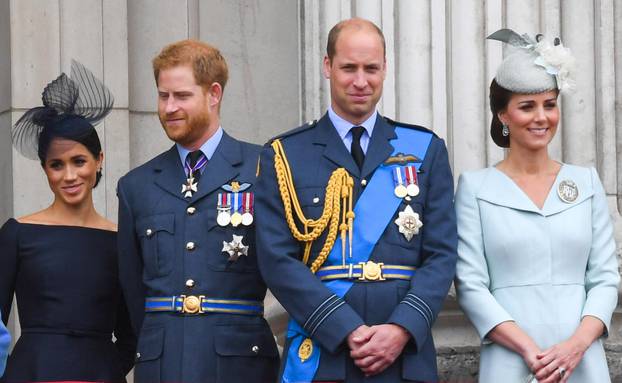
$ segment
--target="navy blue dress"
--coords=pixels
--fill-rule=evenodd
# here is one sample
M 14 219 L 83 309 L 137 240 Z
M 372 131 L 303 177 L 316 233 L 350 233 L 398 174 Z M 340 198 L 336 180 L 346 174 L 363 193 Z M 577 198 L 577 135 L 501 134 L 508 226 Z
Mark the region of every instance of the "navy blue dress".
M 5 324 L 9 314 L 14 293 L 16 295 L 22 332 L 8 360 L 6 371 L 0 382 L 83 381 L 123 382 L 133 363 L 136 340 L 131 329 L 126 308 L 119 288 L 115 232 L 84 227 L 58 226 L 20 223 L 10 218 L 0 230 L 0 307 Z M 117 341 L 113 342 L 112 337 L 113 331 Z

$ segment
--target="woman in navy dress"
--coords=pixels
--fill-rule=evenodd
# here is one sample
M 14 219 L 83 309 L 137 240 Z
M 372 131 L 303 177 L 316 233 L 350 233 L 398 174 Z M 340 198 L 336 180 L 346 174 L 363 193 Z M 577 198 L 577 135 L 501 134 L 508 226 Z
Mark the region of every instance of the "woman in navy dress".
M 21 335 L 10 355 L 1 382 L 123 382 L 133 364 L 135 341 L 119 286 L 116 250 L 116 225 L 101 216 L 94 208 L 92 190 L 100 181 L 103 156 L 99 139 L 93 125 L 105 117 L 112 107 L 113 100 L 109 91 L 81 64 L 72 62 L 71 78 L 63 74 L 47 86 L 43 93 L 43 107 L 30 109 L 14 126 L 12 133 L 14 146 L 26 157 L 39 159 L 54 197 L 52 204 L 44 210 L 16 219 L 9 219 L 0 230 L 0 307 L 3 321 L 8 319 L 14 294 L 17 298 Z

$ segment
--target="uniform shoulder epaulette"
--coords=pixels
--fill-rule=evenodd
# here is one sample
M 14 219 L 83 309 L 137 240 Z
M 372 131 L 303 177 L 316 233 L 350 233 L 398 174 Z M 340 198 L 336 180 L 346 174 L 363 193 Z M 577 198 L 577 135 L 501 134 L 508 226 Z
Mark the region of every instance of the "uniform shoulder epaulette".
M 421 131 L 431 133 L 436 137 L 439 137 L 436 133 L 429 129 L 422 126 L 411 124 L 396 121 L 391 119 L 387 117 L 384 117 L 387 123 L 392 124 L 390 125 L 405 127 L 418 130 Z
M 318 122 L 318 120 L 311 120 L 300 126 L 280 134 L 270 139 L 267 144 L 269 146 L 273 141 L 277 139 L 281 139 L 292 136 L 299 133 L 307 130 L 312 128 L 316 126 Z

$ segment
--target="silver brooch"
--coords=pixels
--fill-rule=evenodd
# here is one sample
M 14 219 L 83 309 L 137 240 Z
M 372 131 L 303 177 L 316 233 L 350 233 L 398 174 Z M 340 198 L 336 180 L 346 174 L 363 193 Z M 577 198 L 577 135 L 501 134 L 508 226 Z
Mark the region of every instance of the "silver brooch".
M 557 191 L 558 195 L 563 202 L 567 203 L 573 203 L 578 197 L 579 193 L 577 185 L 571 180 L 564 180 L 559 183 Z

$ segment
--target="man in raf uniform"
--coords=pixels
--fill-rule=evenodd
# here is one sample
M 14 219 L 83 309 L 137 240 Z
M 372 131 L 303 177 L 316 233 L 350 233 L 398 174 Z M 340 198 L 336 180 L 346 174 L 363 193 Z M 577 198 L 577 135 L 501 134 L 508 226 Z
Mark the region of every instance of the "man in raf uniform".
M 457 239 L 453 203 L 453 182 L 444 141 L 425 128 L 392 121 L 378 114 L 375 108 L 381 95 L 386 68 L 384 37 L 379 28 L 367 20 L 351 19 L 339 23 L 330 31 L 323 70 L 330 82 L 331 102 L 328 112 L 319 121 L 301 126 L 274 139 L 262 152 L 256 202 L 258 215 L 257 236 L 260 269 L 270 289 L 289 313 L 290 318 L 280 382 L 404 382 L 437 380 L 436 355 L 431 330 L 454 276 Z
M 152 63 L 158 91 L 158 112 L 161 123 L 168 137 L 176 143 L 172 148 L 125 175 L 118 183 L 119 211 L 119 273 L 135 331 L 140 334 L 136 358 L 135 382 L 272 382 L 276 379 L 279 357 L 272 333 L 263 316 L 263 301 L 267 289 L 258 271 L 254 232 L 254 190 L 259 147 L 236 140 L 225 133 L 220 125 L 219 112 L 228 73 L 226 62 L 217 49 L 200 41 L 184 40 L 165 47 Z

